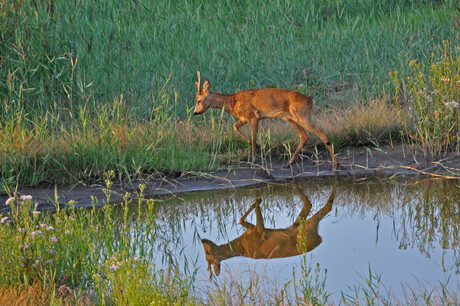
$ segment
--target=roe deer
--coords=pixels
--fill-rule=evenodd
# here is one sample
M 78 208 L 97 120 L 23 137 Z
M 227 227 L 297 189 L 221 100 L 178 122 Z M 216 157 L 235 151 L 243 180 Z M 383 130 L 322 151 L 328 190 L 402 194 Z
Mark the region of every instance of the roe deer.
M 311 117 L 311 112 L 314 104 L 311 98 L 298 92 L 282 89 L 274 88 L 245 90 L 234 94 L 221 94 L 210 91 L 210 82 L 206 79 L 201 87 L 200 71 L 197 71 L 198 81 L 196 83 L 198 90 L 196 97 L 196 103 L 194 115 L 203 114 L 209 107 L 222 109 L 231 114 L 236 116 L 239 120 L 234 125 L 234 130 L 247 142 L 252 145 L 252 159 L 254 163 L 256 152 L 256 140 L 258 129 L 259 120 L 267 118 L 280 118 L 290 123 L 299 136 L 300 142 L 296 150 L 286 166 L 291 166 L 308 139 L 305 129 L 318 137 L 326 146 L 332 158 L 334 166 L 334 170 L 338 170 L 338 164 L 327 135 L 314 124 Z M 252 132 L 252 137 L 251 141 L 240 131 L 240 127 L 249 122 Z
M 325 206 L 307 220 L 305 220 L 308 216 L 313 205 L 297 185 L 295 187 L 303 203 L 303 207 L 295 221 L 290 227 L 283 229 L 271 229 L 265 228 L 260 206 L 261 199 L 257 198 L 255 202 L 241 218 L 239 222 L 247 230 L 241 236 L 225 244 L 219 246 L 207 239 L 202 239 L 202 243 L 204 248 L 210 276 L 212 278 L 212 265 L 216 275 L 220 275 L 220 265 L 221 261 L 237 256 L 243 256 L 256 259 L 261 258 L 280 258 L 293 256 L 308 252 L 315 248 L 322 242 L 322 238 L 318 235 L 318 226 L 323 217 L 331 211 L 338 182 L 337 179 Z M 256 225 L 246 222 L 245 219 L 250 212 L 255 209 L 256 216 Z

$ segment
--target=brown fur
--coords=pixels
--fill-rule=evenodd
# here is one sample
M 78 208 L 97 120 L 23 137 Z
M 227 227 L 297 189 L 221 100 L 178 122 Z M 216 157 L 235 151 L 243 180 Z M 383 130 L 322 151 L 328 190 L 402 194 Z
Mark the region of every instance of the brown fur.
M 237 256 L 243 256 L 257 259 L 260 258 L 280 258 L 293 256 L 310 251 L 317 247 L 323 241 L 318 233 L 318 226 L 323 217 L 331 211 L 337 185 L 337 180 L 325 206 L 307 220 L 312 204 L 299 187 L 295 187 L 304 205 L 296 220 L 290 227 L 283 229 L 271 229 L 265 228 L 260 206 L 261 199 L 257 197 L 256 201 L 240 219 L 240 224 L 246 228 L 246 232 L 239 237 L 225 244 L 219 246 L 207 239 L 202 240 L 210 275 L 212 278 L 212 265 L 216 275 L 220 275 L 220 262 L 229 258 Z M 256 225 L 246 222 L 245 219 L 253 209 L 256 213 Z
M 338 164 L 330 143 L 326 134 L 313 123 L 311 116 L 311 112 L 314 104 L 312 99 L 301 93 L 289 90 L 276 88 L 258 89 L 245 90 L 234 94 L 228 95 L 212 92 L 210 90 L 210 82 L 206 79 L 203 84 L 203 89 L 201 86 L 200 73 L 198 72 L 196 103 L 194 115 L 203 114 L 209 107 L 222 109 L 240 119 L 234 125 L 234 130 L 247 142 L 252 144 L 252 157 L 254 162 L 256 154 L 256 139 L 258 130 L 259 120 L 267 118 L 279 118 L 289 122 L 298 134 L 300 139 L 300 143 L 288 163 L 288 167 L 293 163 L 308 139 L 305 129 L 318 137 L 326 146 L 333 160 L 334 166 L 334 170 L 338 170 Z M 250 140 L 240 131 L 240 127 L 249 122 L 252 133 L 252 139 Z

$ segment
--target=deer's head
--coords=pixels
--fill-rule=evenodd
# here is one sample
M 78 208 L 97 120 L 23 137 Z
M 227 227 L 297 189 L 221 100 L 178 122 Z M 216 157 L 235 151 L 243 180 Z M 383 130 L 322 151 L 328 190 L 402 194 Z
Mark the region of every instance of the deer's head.
M 208 269 L 210 276 L 210 280 L 212 277 L 212 266 L 214 267 L 214 271 L 217 277 L 220 273 L 220 260 L 216 254 L 217 253 L 218 255 L 218 246 L 211 241 L 206 239 L 202 239 L 202 243 L 205 251 L 206 259 L 208 263 Z
M 211 105 L 210 101 L 208 99 L 209 94 L 210 90 L 210 84 L 208 80 L 206 78 L 205 80 L 201 89 L 201 85 L 200 73 L 198 70 L 197 72 L 198 80 L 199 81 L 194 83 L 197 85 L 196 104 L 194 112 L 194 115 L 198 115 L 204 113 Z

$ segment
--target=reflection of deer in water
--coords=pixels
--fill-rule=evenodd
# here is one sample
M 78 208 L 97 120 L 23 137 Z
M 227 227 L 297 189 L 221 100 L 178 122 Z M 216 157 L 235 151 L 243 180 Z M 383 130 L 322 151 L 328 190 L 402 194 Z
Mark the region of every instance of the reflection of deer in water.
M 337 180 L 325 206 L 307 220 L 305 220 L 308 216 L 313 205 L 297 185 L 295 187 L 304 205 L 301 211 L 295 221 L 290 227 L 283 229 L 269 229 L 264 227 L 264 223 L 260 208 L 261 198 L 257 198 L 255 202 L 241 218 L 240 223 L 247 230 L 241 236 L 225 244 L 219 246 L 207 239 L 201 239 L 205 252 L 211 278 L 212 272 L 211 265 L 213 265 L 215 274 L 219 276 L 220 270 L 220 262 L 229 258 L 240 256 L 250 257 L 255 259 L 264 258 L 280 258 L 293 256 L 310 251 L 317 247 L 323 241 L 318 233 L 318 226 L 323 217 L 331 211 L 337 185 Z M 255 210 L 256 216 L 256 226 L 244 220 L 252 210 Z

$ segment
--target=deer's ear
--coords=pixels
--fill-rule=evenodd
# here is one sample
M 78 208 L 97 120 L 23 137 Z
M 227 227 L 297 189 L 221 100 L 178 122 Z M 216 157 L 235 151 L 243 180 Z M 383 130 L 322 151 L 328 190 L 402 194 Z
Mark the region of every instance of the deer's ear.
M 208 92 L 210 89 L 210 84 L 208 80 L 209 79 L 206 79 L 203 84 L 203 92 Z

